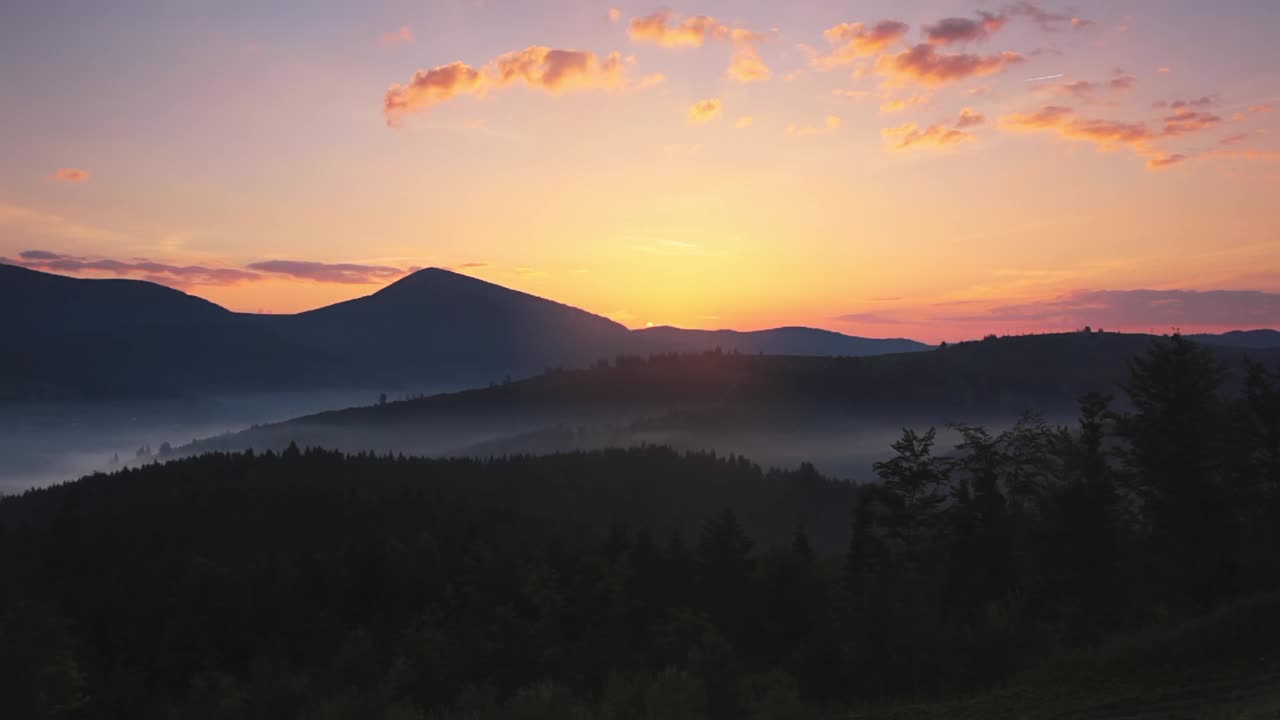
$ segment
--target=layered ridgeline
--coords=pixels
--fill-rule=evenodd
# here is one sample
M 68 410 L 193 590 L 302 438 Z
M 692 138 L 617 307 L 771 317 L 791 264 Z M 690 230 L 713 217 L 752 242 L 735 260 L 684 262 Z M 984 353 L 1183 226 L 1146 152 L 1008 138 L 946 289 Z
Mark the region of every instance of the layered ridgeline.
M 803 355 L 867 355 L 928 349 L 926 345 L 907 340 L 875 340 L 804 328 L 786 328 L 756 332 L 714 332 L 660 328 L 631 332 L 620 324 L 582 310 L 441 269 L 418 271 L 367 297 L 293 315 L 238 314 L 179 291 L 143 281 L 76 279 L 0 264 L 0 321 L 5 329 L 5 342 L 0 345 L 0 399 L 115 399 L 214 392 L 304 389 L 457 387 L 537 373 L 549 367 L 579 367 L 616 354 L 704 351 L 719 347 L 727 351 Z
M 288 448 L 282 453 L 212 454 L 87 478 L 0 501 L 0 697 L 14 718 L 378 718 L 452 720 L 785 720 L 948 718 L 1270 717 L 1280 685 L 1280 531 L 1280 376 L 1257 364 L 1246 369 L 1243 389 L 1230 390 L 1213 354 L 1179 337 L 1157 343 L 1133 362 L 1121 403 L 1088 394 L 1066 428 L 1027 419 L 1004 431 L 966 425 L 948 442 L 926 430 L 904 432 L 878 452 L 875 482 L 855 486 L 825 478 L 811 466 L 770 472 L 740 458 L 649 448 L 486 460 L 402 458 Z
M 1116 392 L 1127 375 L 1129 359 L 1158 339 L 1150 336 L 1089 332 L 1063 334 L 1011 337 L 951 345 L 929 352 L 856 358 L 771 356 L 716 352 L 694 354 L 620 357 L 585 369 L 549 372 L 532 378 L 475 389 L 311 415 L 205 440 L 180 449 L 185 453 L 207 450 L 282 449 L 293 441 L 302 446 L 403 453 L 481 456 L 566 451 L 660 443 L 686 449 L 708 449 L 745 454 L 762 463 L 786 465 L 808 460 L 833 473 L 863 477 L 873 456 L 903 425 L 982 421 L 1005 426 L 1029 410 L 1056 419 L 1073 413 L 1078 396 L 1093 390 Z M 1280 351 L 1208 346 L 1226 370 L 1229 389 L 1238 391 L 1246 355 L 1272 366 L 1280 362 Z

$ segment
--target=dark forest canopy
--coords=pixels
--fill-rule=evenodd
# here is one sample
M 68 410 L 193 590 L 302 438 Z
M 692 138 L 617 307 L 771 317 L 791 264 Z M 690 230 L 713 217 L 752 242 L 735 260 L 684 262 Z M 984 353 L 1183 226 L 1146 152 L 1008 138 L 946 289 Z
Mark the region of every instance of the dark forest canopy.
M 878 482 L 857 487 L 824 479 L 811 468 L 767 473 L 744 460 L 650 448 L 483 461 L 351 456 L 320 450 L 209 455 L 102 475 L 0 501 L 0 694 L 18 717 L 243 718 L 837 718 L 897 699 L 937 699 L 998 688 L 1059 657 L 1104 646 L 1136 627 L 1155 634 L 1186 621 L 1191 629 L 1127 645 L 1142 658 L 1123 679 L 1274 676 L 1280 547 L 1280 378 L 1263 365 L 1247 365 L 1241 393 L 1224 391 L 1225 369 L 1207 349 L 1175 335 L 1132 359 L 1123 388 L 1126 411 L 1101 393 L 1082 396 L 1076 425 L 1056 428 L 1030 417 L 1005 431 L 961 425 L 956 448 L 940 448 L 933 429 L 906 430 L 876 467 Z M 1106 684 L 1096 668 L 1085 683 Z

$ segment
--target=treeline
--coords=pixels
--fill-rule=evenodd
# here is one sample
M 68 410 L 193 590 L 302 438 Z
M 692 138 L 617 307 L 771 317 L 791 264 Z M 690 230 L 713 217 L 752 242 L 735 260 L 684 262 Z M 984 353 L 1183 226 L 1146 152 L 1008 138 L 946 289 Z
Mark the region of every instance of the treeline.
M 1176 335 L 1131 361 L 1123 412 L 1097 393 L 1082 398 L 1078 427 L 1051 427 L 1031 416 L 1002 432 L 961 425 L 955 448 L 940 450 L 935 430 L 907 431 L 875 469 L 879 480 L 859 487 L 822 478 L 813 468 L 768 473 L 744 460 L 650 448 L 487 461 L 380 458 L 292 448 L 282 454 L 214 454 L 93 477 L 0 502 L 0 695 L 15 717 L 150 718 L 603 718 L 635 720 L 828 717 L 871 702 L 961 694 L 990 688 L 1062 650 L 1096 645 L 1121 632 L 1195 618 L 1229 601 L 1280 586 L 1280 382 L 1262 365 L 1247 365 L 1243 393 L 1223 391 L 1224 370 L 1209 351 Z

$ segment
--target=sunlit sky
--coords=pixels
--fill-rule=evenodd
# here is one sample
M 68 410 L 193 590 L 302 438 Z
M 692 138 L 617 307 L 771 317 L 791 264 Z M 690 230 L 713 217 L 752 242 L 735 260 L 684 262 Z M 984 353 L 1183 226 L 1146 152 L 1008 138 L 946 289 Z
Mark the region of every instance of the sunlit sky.
M 192 0 L 19 0 L 0 7 L 0 252 L 5 262 L 83 277 L 129 277 L 159 281 L 241 311 L 293 312 L 370 293 L 416 267 L 445 267 L 606 315 L 624 324 L 747 329 L 804 324 L 867 336 L 909 336 L 928 341 L 1081 327 L 1167 332 L 1280 325 L 1280 2 L 1191 0 L 998 2 L 964 1 L 610 3 L 455 0 L 403 2 Z

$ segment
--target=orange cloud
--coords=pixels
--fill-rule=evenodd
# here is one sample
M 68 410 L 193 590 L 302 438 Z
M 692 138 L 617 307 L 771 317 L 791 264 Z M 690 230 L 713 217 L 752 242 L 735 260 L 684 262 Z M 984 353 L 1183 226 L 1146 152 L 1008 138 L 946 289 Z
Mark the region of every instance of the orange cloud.
M 644 17 L 634 18 L 629 22 L 628 35 L 633 41 L 653 43 L 666 47 L 700 47 L 712 40 L 725 40 L 737 43 L 755 43 L 767 39 L 769 35 L 742 28 L 734 28 L 710 16 L 701 15 L 678 20 L 678 16 L 668 10 L 660 10 Z
M 1166 154 L 1154 157 L 1147 160 L 1146 167 L 1153 170 L 1164 168 L 1183 162 L 1188 158 L 1184 155 L 1180 154 Z
M 794 137 L 804 137 L 833 132 L 837 131 L 841 127 L 843 123 L 840 117 L 832 115 L 826 115 L 822 126 L 803 125 L 796 123 L 789 124 L 786 130 L 787 134 Z
M 757 49 L 751 45 L 744 44 L 736 47 L 731 58 L 731 63 L 726 75 L 730 79 L 742 83 L 747 83 L 766 80 L 770 78 L 772 73 L 761 57 Z
M 669 10 L 660 10 L 644 17 L 633 18 L 629 23 L 628 34 L 631 39 L 638 42 L 647 42 L 669 47 L 701 47 L 710 39 L 728 39 L 732 29 L 710 16 L 693 16 L 677 22 L 677 16 Z
M 379 41 L 382 45 L 390 47 L 403 43 L 410 43 L 414 42 L 416 38 L 410 26 L 406 25 L 395 30 L 387 32 L 381 35 Z
M 713 121 L 721 116 L 723 108 L 721 99 L 715 98 L 711 98 L 695 102 L 688 112 L 688 118 L 691 123 L 696 124 L 704 124 Z
M 882 130 L 882 134 L 886 139 L 894 141 L 891 149 L 898 150 L 905 150 L 914 147 L 945 147 L 974 139 L 971 134 L 939 124 L 932 125 L 922 130 L 915 123 L 908 123 L 901 126 Z
M 76 183 L 86 182 L 90 176 L 89 171 L 83 169 L 73 168 L 60 168 L 54 173 L 52 177 L 59 182 Z
M 1145 124 L 1085 119 L 1076 115 L 1071 108 L 1060 106 L 1046 106 L 1033 113 L 1008 115 L 1000 121 L 1004 127 L 1019 130 L 1054 130 L 1063 138 L 1093 141 L 1104 149 L 1110 149 L 1118 144 L 1141 144 L 1156 138 Z
M 555 49 L 542 46 L 531 46 L 524 49 L 503 54 L 479 70 L 460 61 L 416 72 L 407 85 L 394 84 L 384 96 L 384 112 L 388 125 L 396 125 L 403 116 L 443 103 L 459 95 L 483 96 L 491 87 L 504 87 L 520 83 L 553 94 L 578 90 L 616 90 L 628 86 L 627 70 L 630 64 L 617 52 L 601 57 L 589 51 Z M 648 76 L 640 85 L 647 86 L 661 81 L 659 76 Z
M 961 143 L 974 139 L 973 135 L 962 130 L 966 128 L 976 127 L 985 123 L 985 116 L 971 108 L 966 107 L 962 109 L 957 118 L 949 124 L 944 123 L 931 125 L 921 130 L 915 123 L 909 123 L 896 127 L 882 129 L 882 136 L 887 140 L 893 141 L 892 150 L 905 150 L 915 147 L 944 147 Z
M 619 53 L 614 52 L 602 58 L 591 52 L 574 50 L 553 49 L 542 46 L 532 46 L 522 50 L 510 52 L 498 57 L 492 64 L 491 74 L 496 83 L 502 85 L 522 83 L 554 94 L 571 90 L 598 89 L 617 89 L 625 86 L 627 64 Z
M 1274 110 L 1274 104 L 1270 103 L 1251 105 L 1248 109 L 1250 113 L 1265 113 Z
M 1187 160 L 1188 156 L 1168 152 L 1151 147 L 1150 143 L 1160 138 L 1171 137 L 1211 127 L 1219 121 L 1216 117 L 1188 111 L 1185 116 L 1180 113 L 1166 118 L 1164 127 L 1158 132 L 1141 123 L 1082 118 L 1069 107 L 1047 106 L 1033 113 L 1008 115 L 1001 120 L 1002 127 L 1014 130 L 1049 130 L 1066 139 L 1092 142 L 1099 150 L 1108 151 L 1127 146 L 1136 154 L 1147 159 L 1147 168 L 1153 170 L 1165 168 Z
M 985 123 L 985 116 L 975 111 L 971 108 L 965 107 L 961 112 L 954 124 L 955 128 L 964 128 L 977 126 Z
M 629 22 L 628 35 L 633 41 L 656 44 L 667 48 L 701 47 L 710 41 L 727 41 L 735 47 L 726 75 L 729 79 L 744 83 L 767 80 L 772 73 L 754 45 L 768 39 L 769 35 L 738 27 L 732 27 L 710 16 L 701 15 L 681 19 L 669 10 L 659 10 L 647 16 L 634 18 Z
M 828 69 L 852 64 L 861 58 L 868 57 L 885 50 L 903 38 L 909 30 L 908 24 L 894 20 L 884 20 L 869 28 L 860 22 L 838 24 L 824 31 L 824 36 L 833 49 L 828 55 L 815 54 L 811 62 L 815 68 Z
M 393 84 L 384 97 L 384 114 L 389 125 L 394 124 L 401 117 L 415 111 L 426 109 L 449 100 L 458 95 L 465 94 L 480 96 L 484 94 L 487 88 L 486 78 L 482 72 L 460 61 L 416 72 L 407 85 Z
M 939 54 L 933 46 L 928 44 L 920 44 L 910 49 L 894 55 L 883 55 L 878 58 L 875 67 L 877 73 L 886 77 L 891 84 L 902 85 L 912 83 L 932 87 L 998 73 L 1011 65 L 1024 62 L 1025 58 L 1016 52 L 1006 51 L 996 55 L 983 56 L 970 54 Z
M 1249 137 L 1247 134 L 1242 133 L 1240 134 L 1236 134 L 1223 138 L 1219 144 L 1226 145 L 1236 144 L 1245 140 Z
M 961 45 L 986 40 L 991 34 L 1000 30 L 1007 21 L 1006 16 L 980 11 L 978 19 L 956 17 L 944 19 L 933 25 L 926 25 L 923 29 L 929 44 L 936 46 Z

